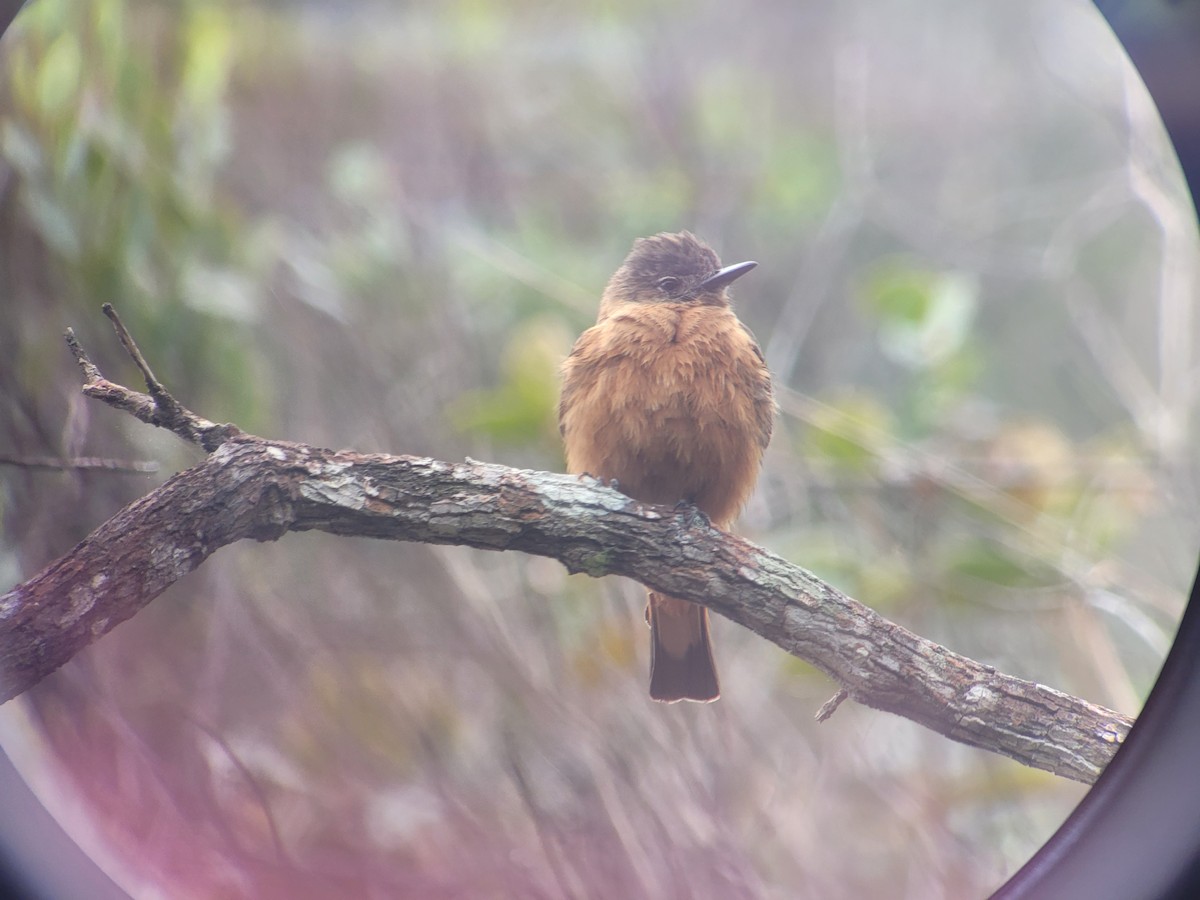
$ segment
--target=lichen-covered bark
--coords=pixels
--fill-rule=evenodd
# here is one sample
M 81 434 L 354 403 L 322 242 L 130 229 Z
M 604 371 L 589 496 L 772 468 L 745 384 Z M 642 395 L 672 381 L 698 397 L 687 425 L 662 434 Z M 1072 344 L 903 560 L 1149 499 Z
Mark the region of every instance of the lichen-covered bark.
M 857 702 L 907 717 L 946 736 L 1082 782 L 1094 781 L 1132 725 L 1130 718 L 1040 685 L 1010 677 L 905 630 L 800 568 L 736 536 L 721 532 L 689 512 L 640 504 L 592 480 L 476 462 L 450 463 L 431 459 L 338 452 L 237 434 L 224 442 L 202 462 L 115 515 L 57 563 L 0 598 L 0 701 L 16 696 L 139 609 L 222 546 L 246 538 L 269 540 L 300 530 L 521 551 L 561 560 L 571 571 L 629 576 L 656 590 L 703 603 L 826 672 Z

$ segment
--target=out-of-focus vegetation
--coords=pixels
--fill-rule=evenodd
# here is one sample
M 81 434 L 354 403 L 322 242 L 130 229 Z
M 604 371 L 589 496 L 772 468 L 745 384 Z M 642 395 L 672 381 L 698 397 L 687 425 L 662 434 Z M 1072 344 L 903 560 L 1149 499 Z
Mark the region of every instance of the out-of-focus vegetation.
M 103 455 L 189 465 L 194 452 L 113 412 L 82 402 L 60 332 L 72 325 L 110 378 L 136 383 L 97 307 L 112 300 L 169 388 L 199 413 L 268 435 L 328 445 L 559 468 L 555 370 L 635 236 L 688 227 L 734 258 L 762 263 L 737 289 L 737 310 L 758 334 L 778 383 L 782 415 L 742 531 L 915 630 L 1007 671 L 1134 713 L 1150 687 L 1184 601 L 1200 527 L 1186 512 L 1196 493 L 1193 318 L 1198 266 L 1183 185 L 1140 91 L 1086 4 L 930 5 L 921 18 L 906 4 L 676 3 L 343 5 L 37 0 L 0 42 L 0 296 L 0 454 Z M 725 697 L 712 707 L 663 707 L 648 701 L 641 588 L 575 576 L 542 559 L 309 536 L 227 550 L 4 713 L 8 735 L 39 742 L 44 764 L 92 822 L 93 847 L 134 888 L 170 896 L 422 896 L 957 897 L 982 895 L 1017 867 L 1060 823 L 1081 789 L 849 705 L 819 728 L 811 714 L 837 687 L 796 659 L 720 621 L 716 626 Z M 0 570 L 17 582 L 154 483 L 142 477 L 2 468 Z
M 217 196 L 216 181 L 232 150 L 227 92 L 233 51 L 233 25 L 218 7 L 198 2 L 169 11 L 151 3 L 135 8 L 107 0 L 81 8 L 61 0 L 32 3 L 10 36 L 5 72 L 8 108 L 0 135 L 0 149 L 28 223 L 46 254 L 45 290 L 64 299 L 113 299 L 138 322 L 146 340 L 163 347 L 162 377 L 181 376 L 214 362 L 203 398 L 230 397 L 239 416 L 253 418 L 264 405 L 249 342 L 205 326 L 215 317 L 242 324 L 258 317 L 263 282 L 255 266 L 254 236 L 236 202 Z M 48 363 L 45 351 L 28 354 Z

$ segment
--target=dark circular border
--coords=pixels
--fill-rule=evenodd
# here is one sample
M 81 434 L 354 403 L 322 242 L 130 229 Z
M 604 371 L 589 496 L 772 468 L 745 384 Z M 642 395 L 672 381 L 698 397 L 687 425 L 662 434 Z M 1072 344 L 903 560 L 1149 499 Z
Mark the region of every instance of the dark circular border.
M 1101 778 L 1045 846 L 992 897 L 1002 900 L 1176 900 L 1200 896 L 1200 569 L 1175 641 L 1154 688 L 1127 740 Z M 1147 84 L 1173 143 L 1193 198 L 1200 196 L 1200 0 L 1094 0 Z M 50 818 L 0 749 L 0 896 L 51 900 L 80 897 L 114 900 L 126 897 Z M 22 4 L 0 1 L 0 33 L 6 30 Z
M 1200 568 L 1172 648 L 1144 708 L 1124 744 L 1091 791 L 1038 853 L 993 896 L 998 900 L 1166 900 L 1200 897 Z M 1116 34 L 1152 95 L 1179 158 L 1193 201 L 1200 196 L 1200 4 L 1194 0 L 1131 2 L 1127 0 L 1095 0 L 1097 7 Z

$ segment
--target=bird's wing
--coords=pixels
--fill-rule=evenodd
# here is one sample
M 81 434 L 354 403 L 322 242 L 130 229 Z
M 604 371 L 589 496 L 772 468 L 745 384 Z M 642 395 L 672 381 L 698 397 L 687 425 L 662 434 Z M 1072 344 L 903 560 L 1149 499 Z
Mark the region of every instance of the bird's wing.
M 759 447 L 765 450 L 772 436 L 774 422 L 778 407 L 774 397 L 770 373 L 766 364 L 764 356 L 756 339 L 748 327 L 739 320 L 739 324 L 748 338 L 757 363 L 755 375 L 755 411 L 758 428 Z

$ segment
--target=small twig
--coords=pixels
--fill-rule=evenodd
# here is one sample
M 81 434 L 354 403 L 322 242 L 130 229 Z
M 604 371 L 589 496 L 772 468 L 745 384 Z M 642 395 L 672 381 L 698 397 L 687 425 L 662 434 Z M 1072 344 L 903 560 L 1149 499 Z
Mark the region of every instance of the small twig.
M 111 303 L 102 304 L 102 312 L 112 323 L 115 331 L 123 347 L 133 360 L 143 375 L 147 388 L 152 396 L 170 396 L 161 383 L 157 379 L 128 330 L 124 325 Z
M 139 420 L 148 424 L 157 425 L 156 408 L 152 398 L 109 381 L 102 374 L 98 368 L 91 360 L 76 338 L 72 329 L 68 328 L 65 333 L 65 340 L 83 374 L 84 382 L 82 389 L 84 395 L 94 399 L 98 399 L 115 408 L 129 413 Z
M 839 689 L 836 694 L 822 705 L 815 715 L 816 722 L 824 722 L 830 718 L 839 707 L 849 696 L 848 692 L 844 689 Z
M 102 305 L 102 311 L 112 324 L 120 342 L 141 373 L 151 397 L 160 412 L 163 425 L 179 433 L 173 424 L 184 422 L 190 418 L 198 419 L 179 403 L 166 389 L 156 377 L 132 336 L 121 320 L 112 304 L 107 302 Z M 191 440 L 189 428 L 189 435 L 184 438 Z
M 105 379 L 80 345 L 71 328 L 66 330 L 65 339 L 84 375 L 83 394 L 133 415 L 141 421 L 169 430 L 188 442 L 200 445 L 206 452 L 212 452 L 227 441 L 243 432 L 234 425 L 214 423 L 190 411 L 176 400 L 156 378 L 138 347 L 111 304 L 105 303 L 101 308 L 112 323 L 122 345 L 142 374 L 150 394 L 140 393 Z
M 85 384 L 92 384 L 103 380 L 98 368 L 94 365 L 75 337 L 73 329 L 67 328 L 65 334 L 65 338 L 69 348 L 74 356 L 83 373 Z
M 21 457 L 0 455 L 0 465 L 8 465 L 24 468 L 60 470 L 103 470 L 121 473 L 152 474 L 157 472 L 159 468 L 155 461 L 126 460 L 95 457 L 77 457 L 68 459 L 42 456 L 33 456 Z

